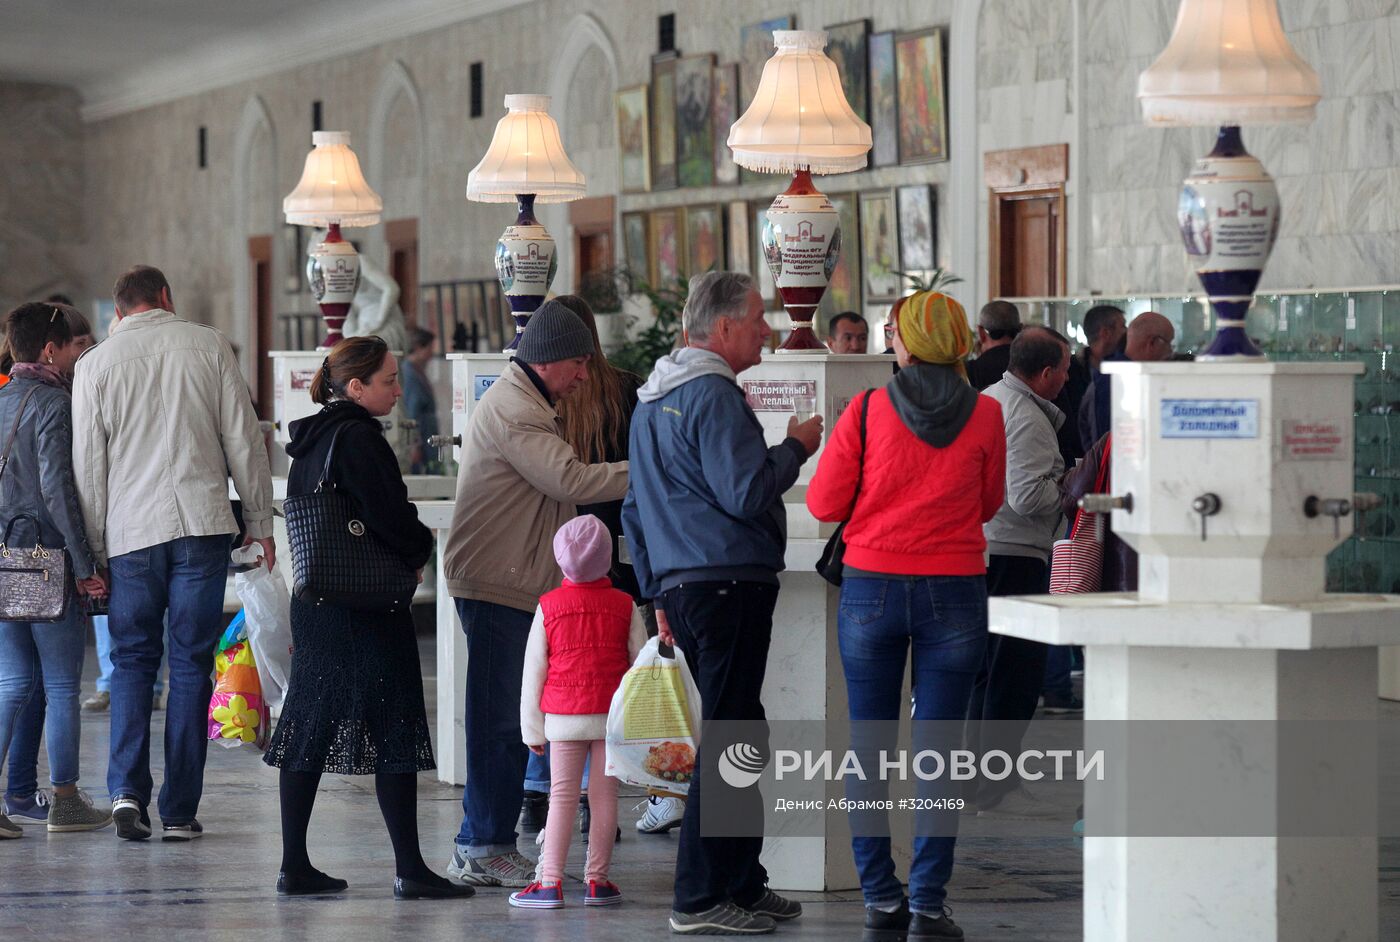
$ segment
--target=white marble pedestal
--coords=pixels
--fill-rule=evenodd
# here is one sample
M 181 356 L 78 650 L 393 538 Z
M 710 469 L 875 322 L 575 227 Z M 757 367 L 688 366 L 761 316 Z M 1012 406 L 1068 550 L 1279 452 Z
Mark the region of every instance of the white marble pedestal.
M 990 603 L 991 631 L 1050 643 L 1086 646 L 1086 721 L 1325 721 L 1377 722 L 1377 647 L 1400 641 L 1400 597 L 1332 595 L 1314 603 L 1238 605 L 1146 602 L 1131 594 L 994 598 Z M 1375 834 L 1348 837 L 1210 836 L 1174 837 L 1095 836 L 1084 838 L 1084 937 L 1087 942 L 1243 942 L 1312 942 L 1319 939 L 1378 940 L 1378 842 Z M 1320 772 L 1314 782 L 1300 783 L 1297 773 L 1238 754 L 1238 743 L 1222 736 L 1192 753 L 1193 768 L 1202 769 L 1202 789 L 1239 794 L 1242 784 L 1263 803 L 1277 801 L 1282 789 L 1314 786 L 1319 809 L 1339 800 Z M 1092 823 L 1097 801 L 1107 801 L 1115 782 L 1085 782 L 1086 813 Z M 1337 774 L 1357 773 L 1374 806 L 1377 786 L 1372 749 L 1370 768 L 1337 770 Z M 1161 794 L 1131 796 L 1136 800 L 1173 802 L 1166 790 Z M 1280 832 L 1292 831 L 1297 821 L 1278 821 Z

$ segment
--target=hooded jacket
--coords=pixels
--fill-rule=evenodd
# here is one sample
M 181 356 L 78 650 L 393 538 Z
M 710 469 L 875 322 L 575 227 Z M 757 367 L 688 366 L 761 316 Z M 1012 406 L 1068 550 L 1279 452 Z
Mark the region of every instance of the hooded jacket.
M 801 443 L 790 437 L 772 448 L 765 445 L 763 430 L 725 360 L 709 351 L 689 346 L 660 359 L 648 380 L 638 392 L 639 404 L 632 418 L 629 452 L 632 480 L 623 507 L 623 526 L 643 597 L 652 598 L 683 582 L 729 580 L 777 583 L 776 574 L 784 568 L 787 523 L 781 495 L 795 482 L 807 454 Z
M 293 459 L 289 470 L 287 492 L 289 498 L 313 492 L 320 481 L 335 431 L 344 425 L 332 455 L 330 483 L 355 502 L 357 516 L 370 532 L 414 568 L 423 568 L 435 547 L 432 532 L 419 521 L 416 507 L 410 502 L 395 454 L 383 434 L 379 421 L 358 404 L 341 400 L 326 405 L 320 411 L 290 424 L 287 454 Z M 290 550 L 295 554 L 298 549 L 294 543 Z
M 999 404 L 986 396 L 980 396 L 949 367 L 917 363 L 901 371 L 884 389 L 870 391 L 863 452 L 859 425 L 863 397 L 856 396 L 838 419 L 807 491 L 808 508 L 819 521 L 846 521 L 844 561 L 849 569 L 882 574 L 933 576 L 965 576 L 985 573 L 985 541 L 981 527 L 1002 505 L 1005 474 L 1005 442 Z
M 1004 505 L 984 528 L 990 555 L 1032 557 L 1047 561 L 1060 524 L 1061 479 L 1064 471 L 1064 461 L 1060 452 L 1057 431 L 1066 418 L 1055 405 L 1034 393 L 1024 381 L 1008 371 L 1002 380 L 984 392 L 1001 404 L 1006 440 L 1006 480 Z

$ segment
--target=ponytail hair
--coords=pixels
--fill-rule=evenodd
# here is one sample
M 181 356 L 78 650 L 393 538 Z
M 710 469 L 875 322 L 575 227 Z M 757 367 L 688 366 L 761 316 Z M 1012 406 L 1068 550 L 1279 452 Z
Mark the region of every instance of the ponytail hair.
M 314 375 L 311 386 L 311 398 L 317 405 L 323 405 L 333 400 L 347 398 L 347 384 L 354 378 L 366 384 L 381 367 L 389 350 L 386 342 L 376 336 L 361 336 L 343 339 L 331 349 Z

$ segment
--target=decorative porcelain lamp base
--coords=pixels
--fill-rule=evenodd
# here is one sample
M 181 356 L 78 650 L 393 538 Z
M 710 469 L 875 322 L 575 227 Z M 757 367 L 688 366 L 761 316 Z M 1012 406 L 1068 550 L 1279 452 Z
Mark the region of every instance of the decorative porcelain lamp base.
M 1196 357 L 1200 360 L 1266 359 L 1245 333 L 1245 318 L 1279 229 L 1280 207 L 1276 185 L 1261 163 L 1245 150 L 1238 126 L 1221 126 L 1214 150 L 1196 163 L 1181 192 L 1178 213 L 1181 235 L 1217 318 L 1217 335 L 1208 348 Z
M 773 275 L 781 298 L 791 320 L 792 331 L 777 352 L 815 353 L 828 351 L 812 329 L 813 318 L 827 287 L 840 253 L 839 215 L 826 196 L 815 189 L 809 169 L 796 171 L 788 189 L 771 203 L 761 238 L 766 263 Z
M 545 228 L 536 219 L 533 210 L 534 194 L 517 195 L 518 215 L 514 223 L 506 228 L 496 246 L 495 264 L 498 277 L 515 323 L 515 335 L 503 352 L 510 353 L 515 351 L 531 316 L 544 301 L 557 268 L 556 243 Z
M 312 293 L 320 308 L 327 332 L 318 349 L 328 349 L 344 339 L 341 331 L 357 289 L 360 271 L 360 259 L 353 245 L 343 239 L 339 223 L 331 223 L 324 241 L 312 248 L 307 263 L 307 275 Z

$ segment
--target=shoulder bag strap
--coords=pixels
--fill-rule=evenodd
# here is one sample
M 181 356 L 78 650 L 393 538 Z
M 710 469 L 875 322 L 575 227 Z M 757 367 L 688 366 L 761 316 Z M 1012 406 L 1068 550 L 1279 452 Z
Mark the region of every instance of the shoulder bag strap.
M 1105 447 L 1100 457 L 1100 462 L 1096 474 L 1096 480 L 1093 492 L 1099 494 L 1104 493 L 1107 483 L 1110 464 L 1110 454 L 1112 442 L 1111 433 L 1106 436 Z M 1081 508 L 1076 514 L 1074 524 L 1068 537 L 1073 540 L 1087 512 Z
M 317 486 L 316 491 L 320 492 L 331 479 L 333 457 L 339 437 L 349 422 L 341 422 L 333 433 L 330 446 L 328 450 Z
M 869 401 L 875 390 L 868 390 L 861 403 L 859 428 L 860 448 L 860 460 L 858 466 L 858 476 L 851 504 L 851 516 L 853 516 L 855 507 L 863 482 L 863 469 L 866 446 L 867 417 Z
M 21 400 L 8 439 L 0 456 L 0 476 L 2 476 L 6 467 L 26 408 L 28 403 L 39 387 L 34 384 L 25 394 Z

